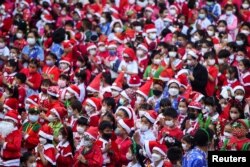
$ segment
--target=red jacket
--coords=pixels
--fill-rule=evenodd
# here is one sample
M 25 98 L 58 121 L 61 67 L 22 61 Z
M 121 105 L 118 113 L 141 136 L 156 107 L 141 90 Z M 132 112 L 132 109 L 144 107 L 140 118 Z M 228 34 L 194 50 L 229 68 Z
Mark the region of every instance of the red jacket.
M 57 146 L 58 153 L 56 157 L 56 163 L 58 167 L 60 166 L 67 167 L 71 167 L 73 163 L 73 158 L 72 149 L 68 141 L 65 142 L 67 143 L 64 143 L 60 142 Z
M 26 97 L 26 94 L 27 88 L 25 84 L 21 84 L 23 85 L 19 85 L 18 88 L 18 93 L 19 97 L 18 95 L 19 104 L 19 108 L 24 108 L 24 101 Z
M 183 136 L 183 133 L 180 128 L 176 127 L 172 129 L 171 127 L 171 129 L 167 127 L 163 127 L 159 132 L 158 136 L 158 140 L 159 140 L 163 139 L 161 138 L 165 136 L 163 135 L 166 134 L 177 139 L 178 141 L 182 141 L 181 140 Z
M 20 72 L 25 74 L 27 78 L 27 81 L 31 82 L 33 85 L 32 89 L 37 90 L 40 88 L 41 83 L 42 79 L 41 74 L 37 73 L 39 72 L 31 73 L 30 74 L 29 69 L 25 68 L 20 71 Z
M 214 80 L 215 81 L 211 81 L 209 79 L 206 86 L 206 90 L 207 96 L 213 96 L 215 92 L 215 87 L 217 82 L 218 70 L 216 66 L 209 66 L 207 67 L 208 73 L 208 74 L 212 76 Z
M 37 122 L 33 124 L 28 121 L 29 122 L 24 123 L 23 127 L 23 131 L 26 135 L 24 137 L 23 144 L 24 146 L 22 147 L 28 148 L 26 149 L 31 150 L 35 148 L 39 143 L 39 138 L 38 133 L 41 127 L 42 126 L 38 123 Z
M 45 155 L 45 159 L 48 161 L 48 165 L 46 166 L 43 165 L 41 160 L 40 157 L 37 152 L 37 148 L 35 148 L 35 150 L 37 157 L 36 161 L 37 163 L 37 167 L 51 167 L 53 164 L 55 167 L 56 163 L 56 150 L 53 144 L 45 144 L 43 148 L 43 154 Z
M 87 160 L 88 164 L 86 165 L 82 163 L 77 159 L 80 154 L 82 154 L 82 153 L 84 149 L 84 147 L 81 147 L 76 153 L 74 157 L 74 163 L 73 167 L 102 167 L 103 161 L 102 152 L 99 146 L 95 143 L 94 143 L 92 148 L 91 148 L 90 152 L 89 152 L 84 155 L 83 155 L 86 160 Z
M 15 129 L 10 134 L 5 137 L 5 141 L 1 149 L 1 151 L 0 156 L 3 161 L 2 163 L 6 165 L 7 166 L 19 166 L 20 164 L 21 151 L 21 147 L 22 135 L 20 130 L 15 127 Z
M 60 74 L 60 71 L 58 67 L 54 66 L 50 67 L 48 66 L 44 66 L 42 70 L 43 75 L 44 74 L 47 74 L 50 79 L 55 82 L 57 82 Z
M 127 139 L 122 139 L 121 137 L 117 137 L 116 142 L 121 153 L 121 161 L 120 159 L 121 164 L 126 165 L 127 165 L 129 161 L 126 157 L 126 153 L 127 153 L 129 149 L 132 144 L 132 143 L 129 137 L 125 138 Z
M 89 126 L 91 126 L 98 127 L 99 123 L 100 116 L 96 114 L 95 115 L 91 115 L 89 118 Z

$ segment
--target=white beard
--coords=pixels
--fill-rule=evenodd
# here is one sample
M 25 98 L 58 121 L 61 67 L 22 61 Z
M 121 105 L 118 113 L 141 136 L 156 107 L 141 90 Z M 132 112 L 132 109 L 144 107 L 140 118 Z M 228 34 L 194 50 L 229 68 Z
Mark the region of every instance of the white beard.
M 12 132 L 13 132 L 14 128 L 15 128 L 13 123 L 5 121 L 1 121 L 0 124 L 0 135 L 5 138 L 7 136 Z

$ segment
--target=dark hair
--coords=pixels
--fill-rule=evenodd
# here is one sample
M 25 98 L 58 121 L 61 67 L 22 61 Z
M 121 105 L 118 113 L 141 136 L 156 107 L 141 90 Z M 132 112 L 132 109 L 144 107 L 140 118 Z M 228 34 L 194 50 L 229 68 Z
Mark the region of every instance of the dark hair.
M 191 150 L 194 146 L 194 137 L 189 134 L 185 134 L 187 135 L 183 136 L 182 140 L 183 140 L 192 146 L 190 148 Z
M 108 117 L 113 123 L 113 127 L 112 125 L 114 131 L 116 128 L 116 120 L 113 114 L 109 112 L 106 112 L 104 116 L 102 117 Z
M 14 98 L 18 99 L 19 97 L 18 91 L 18 87 L 17 86 L 7 85 L 6 88 L 9 92 L 9 93 L 13 95 L 8 98 Z
M 176 110 L 174 108 L 170 107 L 171 108 L 167 108 L 162 111 L 162 112 L 164 116 L 168 116 L 172 118 L 177 118 L 178 114 Z
M 91 62 L 90 64 L 88 56 L 80 56 L 76 59 L 79 60 L 77 61 L 84 62 L 87 69 L 91 70 Z
M 21 163 L 22 164 L 27 162 L 30 157 L 35 156 L 30 152 L 26 152 L 24 153 L 23 153 L 20 159 Z
M 208 129 L 201 128 L 197 130 L 194 136 L 195 145 L 198 146 L 208 146 L 209 142 L 211 141 L 213 137 L 213 133 L 211 129 L 207 128 Z
M 246 69 L 249 69 L 250 67 L 250 60 L 245 58 L 246 59 L 241 60 L 241 61 Z
M 43 79 L 41 85 L 47 85 L 52 86 L 52 84 L 50 80 L 51 79 Z
M 152 110 L 153 109 L 152 105 L 151 105 L 147 103 L 142 103 L 139 108 L 142 109 L 148 110 Z
M 171 107 L 171 105 L 172 107 L 171 102 L 169 98 L 164 98 L 160 100 L 160 107 L 166 108 L 167 107 Z
M 102 103 L 106 103 L 108 105 L 106 106 L 111 106 L 111 109 L 113 113 L 116 107 L 116 103 L 114 99 L 115 98 L 109 97 L 106 98 L 105 97 L 102 101 Z
M 140 152 L 142 149 L 142 147 L 133 140 L 132 141 L 132 145 L 131 143 L 130 148 L 132 152 L 132 154 L 136 156 L 136 158 L 141 166 L 142 167 L 146 166 L 145 165 L 144 160 L 145 158 L 144 157 Z
M 182 151 L 179 147 L 175 146 L 174 146 L 170 148 L 169 148 L 167 152 L 167 156 L 170 161 L 172 164 L 176 164 L 178 160 L 179 162 L 182 158 Z
M 18 71 L 18 64 L 17 60 L 13 59 L 9 59 L 7 63 L 8 65 L 16 69 L 14 70 L 17 71 Z
M 112 84 L 112 82 L 111 73 L 108 71 L 104 71 L 106 72 L 102 72 L 102 78 L 105 80 L 103 81 L 110 85 Z
M 67 20 L 65 23 L 65 27 L 66 25 L 69 26 L 74 27 L 74 22 L 71 20 Z
M 23 73 L 18 73 L 14 76 L 22 82 L 20 83 L 25 83 L 27 78 L 26 79 L 26 75 Z
M 80 114 L 82 110 L 82 104 L 79 100 L 73 99 L 75 100 L 71 101 L 71 107 L 74 111 L 76 109 Z
M 64 137 L 67 136 L 67 141 L 68 141 L 70 145 L 72 150 L 72 154 L 74 155 L 75 153 L 76 147 L 75 149 L 74 141 L 73 132 L 71 127 L 64 125 L 60 130 L 60 131 Z
M 87 75 L 85 70 L 80 70 L 80 72 L 78 72 L 74 75 L 80 80 L 81 83 L 85 81 L 87 76 Z
M 244 47 L 248 45 L 248 39 L 246 35 L 242 33 L 238 33 L 236 37 L 237 39 L 237 37 L 243 40 L 243 45 L 242 46 Z
M 203 57 L 205 58 L 203 59 L 207 59 L 211 57 L 211 58 L 215 58 L 215 53 L 211 51 L 207 52 L 206 52 Z
M 58 77 L 67 81 L 69 81 L 69 79 L 70 79 L 68 75 L 62 74 Z
M 39 65 L 39 61 L 36 59 L 30 59 L 29 64 L 34 64 L 37 68 L 41 65 Z
M 101 133 L 102 132 L 106 129 L 109 128 L 109 129 L 113 129 L 113 128 L 112 124 L 108 121 L 104 121 L 100 122 L 100 123 L 98 127 L 98 129 Z
M 77 119 L 77 123 L 78 125 L 87 126 L 89 125 L 89 122 L 87 118 L 85 117 L 81 117 Z
M 234 53 L 237 49 L 237 45 L 235 41 L 234 41 L 227 43 L 227 46 L 231 48 L 232 48 L 232 49 Z
M 225 49 L 221 49 L 223 50 L 220 50 L 218 54 L 218 58 L 228 58 L 229 57 L 231 53 L 227 50 Z
M 228 72 L 231 74 L 234 73 L 235 74 L 235 78 L 238 80 L 239 79 L 239 75 L 238 72 L 237 67 L 233 66 L 229 66 L 228 68 Z

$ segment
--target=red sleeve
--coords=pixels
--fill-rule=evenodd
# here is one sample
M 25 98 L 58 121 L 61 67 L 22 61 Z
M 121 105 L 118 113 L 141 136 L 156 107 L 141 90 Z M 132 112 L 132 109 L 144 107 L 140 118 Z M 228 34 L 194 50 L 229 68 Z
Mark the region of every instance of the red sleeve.
M 210 74 L 215 80 L 218 75 L 218 69 L 215 67 L 214 67 L 209 74 Z
M 33 132 L 28 136 L 28 138 L 26 140 L 27 144 L 30 145 L 34 146 L 34 147 L 38 145 L 39 141 L 39 138 L 37 133 Z
M 17 131 L 17 133 L 12 134 L 13 140 L 11 141 L 7 141 L 6 144 L 6 149 L 11 150 L 9 151 L 14 151 L 19 152 L 21 150 L 21 146 L 22 136 L 20 132 L 21 131 Z M 5 158 L 7 158 L 6 156 Z
M 94 149 L 93 152 L 93 157 L 91 159 L 87 159 L 88 163 L 88 167 L 89 166 L 97 167 L 102 166 L 103 162 L 103 160 L 102 153 L 100 148 L 96 146 L 97 147 L 92 148 Z
M 57 162 L 60 162 L 60 164 L 64 164 L 65 166 L 69 166 L 73 163 L 73 159 L 72 156 L 67 156 L 65 157 L 61 155 L 59 155 L 57 159 Z
M 19 96 L 19 97 L 18 100 L 19 98 L 19 103 L 23 104 L 26 96 L 26 90 L 24 88 L 20 88 L 18 92 Z
M 30 82 L 34 83 L 33 84 L 33 88 L 34 90 L 38 90 L 40 87 L 42 79 L 41 75 L 38 73 L 34 76 L 33 76 L 32 80 Z

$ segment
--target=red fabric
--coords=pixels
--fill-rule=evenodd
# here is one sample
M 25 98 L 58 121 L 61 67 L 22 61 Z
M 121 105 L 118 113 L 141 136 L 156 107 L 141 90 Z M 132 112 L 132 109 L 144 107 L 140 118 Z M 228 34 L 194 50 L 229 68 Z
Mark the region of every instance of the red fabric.
M 182 141 L 181 140 L 183 136 L 183 133 L 180 128 L 177 127 L 173 128 L 169 128 L 165 126 L 159 131 L 158 137 L 158 141 L 159 140 L 163 139 L 161 138 L 165 136 L 163 135 L 166 134 L 177 139 L 178 141 Z
M 18 96 L 19 94 L 18 98 L 19 102 L 19 107 L 24 107 L 24 101 L 26 97 L 26 92 L 27 88 L 25 84 L 21 84 L 23 85 L 18 86 Z
M 38 133 L 40 128 L 38 129 L 36 130 L 38 131 L 34 131 L 34 129 L 32 129 L 32 124 L 28 122 L 26 123 L 30 125 L 27 126 L 31 125 L 26 131 L 25 133 L 29 136 L 24 140 L 24 147 L 28 149 L 29 150 L 34 149 L 39 143 L 39 138 Z M 42 126 L 39 124 L 38 122 L 39 126 Z
M 237 151 L 241 151 L 244 144 L 250 142 L 250 139 L 246 138 L 245 139 L 241 139 L 241 140 L 233 136 L 232 137 L 230 140 L 228 144 L 228 149 L 231 149 L 232 145 L 235 145 L 236 143 L 236 149 Z
M 31 73 L 30 73 L 28 68 L 25 68 L 20 71 L 20 72 L 25 74 L 27 78 L 27 81 L 31 82 L 33 85 L 32 89 L 37 90 L 40 88 L 41 83 L 42 79 L 41 74 L 37 73 L 39 72 Z
M 45 149 L 47 148 L 44 148 L 43 152 L 46 157 L 44 158 L 48 161 L 48 165 L 46 166 L 43 165 L 41 160 L 40 159 L 40 158 L 37 154 L 38 159 L 37 157 L 37 167 L 52 167 L 51 162 L 54 163 L 56 163 L 56 159 L 55 161 L 56 155 L 56 149 L 53 147 L 48 147 L 50 148 Z
M 126 158 L 126 154 L 128 151 L 132 143 L 130 139 L 131 138 L 126 138 L 125 140 L 120 137 L 117 137 L 116 142 L 118 145 L 118 147 L 121 153 L 121 164 L 126 165 L 129 163 L 128 159 Z
M 223 84 L 223 86 L 231 86 L 229 87 L 233 88 L 237 86 L 240 85 L 240 81 L 239 80 L 231 81 L 231 82 L 227 80 L 225 80 Z
M 50 79 L 55 82 L 57 82 L 60 75 L 60 71 L 58 67 L 54 66 L 50 67 L 48 66 L 44 66 L 42 70 L 43 75 L 44 74 L 47 74 Z
M 209 66 L 207 67 L 208 73 L 208 74 L 212 76 L 214 79 L 214 81 L 210 81 L 209 78 L 206 86 L 206 90 L 207 96 L 213 96 L 214 94 L 215 89 L 217 81 L 218 71 L 217 67 L 215 66 Z
M 143 78 L 143 75 L 148 65 L 149 61 L 149 60 L 148 56 L 142 60 L 139 59 L 138 63 L 139 69 L 139 77 L 142 78 Z
M 70 167 L 72 167 L 72 165 L 74 162 L 73 163 L 73 158 L 72 149 L 69 143 L 65 144 L 64 146 L 64 144 L 59 146 L 59 144 L 57 148 L 59 155 L 56 160 L 57 166 Z
M 98 127 L 99 123 L 100 116 L 98 115 L 93 115 L 95 116 L 90 116 L 89 121 L 89 126 L 91 126 Z
M 100 147 L 94 143 L 92 148 L 91 151 L 84 155 L 84 158 L 87 160 L 88 164 L 89 165 L 86 165 L 78 161 L 78 156 L 82 153 L 83 149 L 83 147 L 80 148 L 76 153 L 74 157 L 74 163 L 73 167 L 102 167 L 103 161 L 102 153 Z

